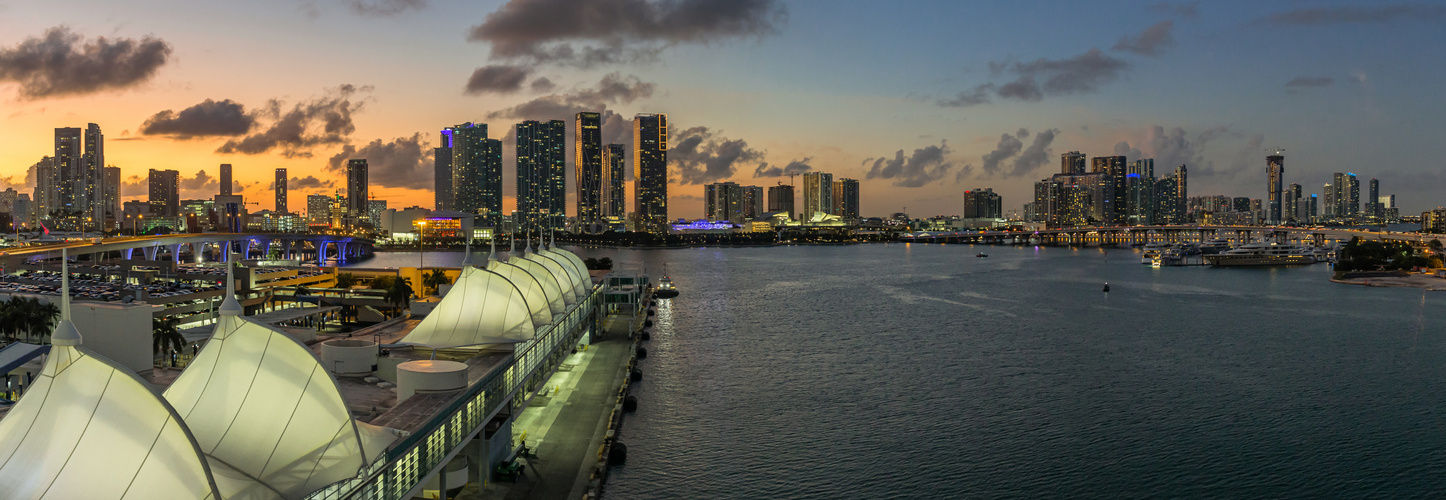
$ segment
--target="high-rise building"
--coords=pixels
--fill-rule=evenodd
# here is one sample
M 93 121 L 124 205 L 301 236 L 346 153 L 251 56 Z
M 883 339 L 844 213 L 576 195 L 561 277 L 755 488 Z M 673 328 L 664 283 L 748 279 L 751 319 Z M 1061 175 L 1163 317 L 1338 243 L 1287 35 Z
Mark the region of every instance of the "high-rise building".
M 382 215 L 387 209 L 387 200 L 382 200 L 372 199 L 367 202 L 368 208 L 368 218 L 375 225 L 379 225 Z
M 795 218 L 795 199 L 794 186 L 780 183 L 779 184 L 768 188 L 768 212 L 786 212 L 791 220 Z
M 821 172 L 808 172 L 803 175 L 803 205 L 800 215 L 801 220 L 811 220 L 818 214 L 831 214 L 833 207 L 833 181 L 832 174 Z
M 1126 156 L 1104 156 L 1093 158 L 1091 173 L 1104 175 L 1099 177 L 1093 195 L 1092 217 L 1105 226 L 1122 224 L 1130 210 L 1127 204 Z
M 1320 218 L 1319 209 L 1319 200 L 1317 194 L 1312 193 L 1309 198 L 1308 209 L 1307 207 L 1306 219 L 1314 223 Z
M 601 188 L 601 217 L 623 218 L 626 214 L 625 178 L 627 165 L 625 157 L 626 146 L 622 144 L 608 144 L 603 149 Z
M 179 170 L 162 170 L 150 169 L 148 174 L 149 202 L 151 206 L 151 212 L 161 216 L 174 217 L 178 215 L 180 203 L 179 192 Z
M 1127 210 L 1125 218 L 1122 222 L 1131 225 L 1150 225 L 1154 223 L 1155 204 L 1154 199 L 1154 180 L 1152 175 L 1143 173 L 1146 169 L 1134 168 L 1126 174 L 1126 206 Z M 1153 171 L 1152 163 L 1147 171 Z
M 1337 205 L 1336 200 L 1336 191 L 1333 183 L 1328 183 L 1323 186 L 1323 199 L 1324 213 L 1321 215 L 1326 219 L 1333 218 L 1336 214 Z M 1342 174 L 1336 173 L 1337 178 Z
M 1370 217 L 1377 218 L 1382 216 L 1382 211 L 1379 202 L 1379 181 L 1373 177 L 1369 182 L 1369 195 L 1366 204 L 1366 215 Z
M 734 182 L 724 182 L 704 185 L 704 198 L 705 218 L 710 221 L 730 221 L 734 223 L 743 222 L 743 188 Z
M 454 198 L 452 186 L 453 173 L 451 166 L 452 158 L 453 128 L 445 128 L 440 133 L 441 146 L 434 149 L 434 185 L 435 209 L 440 210 L 451 210 Z
M 347 163 L 347 198 L 346 209 L 347 215 L 359 221 L 365 219 L 368 214 L 368 164 L 366 159 L 350 159 Z
M 964 193 L 963 218 L 968 219 L 984 218 L 993 219 L 1003 218 L 1002 205 L 1002 198 L 990 188 L 966 190 Z
M 109 166 L 104 168 L 103 173 L 104 180 L 103 185 L 104 216 L 108 224 L 113 224 L 121 218 L 122 214 L 120 201 L 119 190 L 121 183 L 121 170 L 119 167 Z
M 851 178 L 843 178 L 833 182 L 832 205 L 833 209 L 832 213 L 842 218 L 853 219 L 859 218 L 859 181 Z
M 104 179 L 104 138 L 98 125 L 92 123 L 87 126 L 84 137 L 85 147 L 83 169 L 78 180 L 79 184 L 75 189 L 77 196 L 73 210 L 81 212 L 82 216 L 77 218 L 77 222 L 87 230 L 102 230 L 105 222 Z
M 452 127 L 452 180 L 453 202 L 448 209 L 466 213 L 483 215 L 487 224 L 495 225 L 500 222 L 503 192 L 502 188 L 501 141 L 488 138 L 487 124 L 468 123 Z
M 232 195 L 233 182 L 232 171 L 232 164 L 226 163 L 228 164 L 220 164 L 219 194 L 225 196 Z
M 765 213 L 764 208 L 764 188 L 757 186 L 743 186 L 743 219 L 750 220 L 760 217 Z
M 577 212 L 578 224 L 589 224 L 597 220 L 602 214 L 603 164 L 601 138 L 601 114 L 596 112 L 580 112 L 575 115 L 575 145 L 574 154 Z
M 667 131 L 666 114 L 640 114 L 635 116 L 633 130 L 634 141 L 633 158 L 636 197 L 635 208 L 639 222 L 643 229 L 656 232 L 664 231 L 668 220 L 667 165 Z
M 332 198 L 328 196 L 312 194 L 307 196 L 307 211 L 306 216 L 311 224 L 330 224 L 332 215 L 331 210 L 332 202 Z
M 84 198 L 83 174 L 86 161 L 81 129 L 72 127 L 55 128 L 54 163 L 58 196 L 53 206 L 43 206 L 47 211 L 43 217 L 51 219 L 64 219 L 70 212 L 81 210 L 76 204 L 77 196 Z
M 287 198 L 288 179 L 287 169 L 283 167 L 279 167 L 275 169 L 274 191 L 275 195 L 275 212 L 279 214 L 284 214 L 289 213 Z
M 50 220 L 52 214 L 57 212 L 60 206 L 62 188 L 60 178 L 59 159 L 54 157 L 44 156 L 38 163 L 34 165 L 36 181 L 33 204 L 34 215 L 31 222 L 36 223 Z M 57 150 L 60 150 L 60 138 L 57 134 Z
M 518 124 L 516 130 L 516 162 L 517 212 L 514 220 L 523 231 L 563 228 L 566 219 L 565 148 L 565 122 L 558 120 L 542 122 L 528 120 Z
M 1285 206 L 1283 209 L 1283 216 L 1284 220 L 1299 220 L 1300 203 L 1302 193 L 1300 184 L 1295 183 L 1291 183 L 1288 188 L 1285 195 Z
M 1061 174 L 1086 174 L 1086 156 L 1078 151 L 1070 151 L 1061 155 Z
M 1279 224 L 1284 221 L 1284 197 L 1285 193 L 1283 181 L 1284 165 L 1284 158 L 1283 153 L 1278 151 L 1266 157 L 1267 165 L 1267 198 L 1268 202 L 1266 220 L 1268 224 Z

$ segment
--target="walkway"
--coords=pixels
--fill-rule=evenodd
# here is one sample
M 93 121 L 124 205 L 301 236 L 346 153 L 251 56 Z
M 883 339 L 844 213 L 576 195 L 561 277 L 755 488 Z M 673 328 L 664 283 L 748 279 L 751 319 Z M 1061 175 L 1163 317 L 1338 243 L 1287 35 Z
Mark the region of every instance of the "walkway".
M 457 499 L 483 500 L 578 499 L 587 491 L 597 452 L 605 436 L 607 421 L 616 401 L 616 395 L 626 370 L 632 344 L 628 338 L 612 335 L 608 340 L 592 345 L 586 350 L 568 357 L 557 372 L 546 382 L 545 387 L 557 389 L 551 396 L 538 396 L 514 419 L 513 435 L 520 439 L 526 431 L 526 441 L 537 457 L 522 460 L 528 465 L 523 475 L 516 483 L 493 482 L 481 493 L 475 484 L 464 489 Z

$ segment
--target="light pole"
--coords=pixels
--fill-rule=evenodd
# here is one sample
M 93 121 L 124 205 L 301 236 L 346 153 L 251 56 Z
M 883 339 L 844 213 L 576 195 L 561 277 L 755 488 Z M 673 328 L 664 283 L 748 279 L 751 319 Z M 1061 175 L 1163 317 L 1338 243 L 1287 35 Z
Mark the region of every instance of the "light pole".
M 419 263 L 418 272 L 421 273 L 424 261 L 424 251 L 423 240 L 425 232 L 426 220 L 418 222 L 419 229 L 418 233 L 419 243 Z

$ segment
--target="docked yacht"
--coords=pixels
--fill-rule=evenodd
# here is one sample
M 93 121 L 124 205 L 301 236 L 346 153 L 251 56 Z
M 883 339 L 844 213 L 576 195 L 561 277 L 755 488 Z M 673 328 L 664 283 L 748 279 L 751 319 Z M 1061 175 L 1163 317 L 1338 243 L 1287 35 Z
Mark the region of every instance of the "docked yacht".
M 653 294 L 655 297 L 662 298 L 672 298 L 678 296 L 679 292 L 670 277 L 666 277 L 661 278 Z
M 1152 242 L 1145 245 L 1142 250 L 1142 264 L 1151 264 L 1161 255 L 1174 247 L 1169 243 Z
M 1251 243 L 1213 255 L 1208 255 L 1204 257 L 1207 263 L 1217 267 L 1236 266 L 1265 266 L 1298 265 L 1312 264 L 1318 262 L 1314 249 L 1295 245 L 1286 245 L 1275 243 Z
M 1222 238 L 1215 238 L 1199 245 L 1200 252 L 1205 255 L 1211 255 L 1221 253 L 1231 249 L 1231 244 L 1229 240 Z

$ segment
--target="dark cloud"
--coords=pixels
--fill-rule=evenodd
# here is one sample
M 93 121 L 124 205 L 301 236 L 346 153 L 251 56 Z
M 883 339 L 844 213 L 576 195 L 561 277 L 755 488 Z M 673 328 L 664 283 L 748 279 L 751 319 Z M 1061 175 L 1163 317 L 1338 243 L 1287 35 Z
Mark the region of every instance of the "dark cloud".
M 288 190 L 297 190 L 318 189 L 331 188 L 335 187 L 335 183 L 330 180 L 322 180 L 310 175 L 305 177 L 292 177 L 287 182 L 287 186 Z
M 1180 4 L 1160 3 L 1146 7 L 1147 11 L 1152 13 L 1186 19 L 1192 19 L 1198 17 L 1198 1 Z
M 548 78 L 544 77 L 538 77 L 529 84 L 532 91 L 537 92 L 548 92 L 554 89 L 556 85 Z
M 1129 159 L 1139 159 L 1144 157 L 1143 153 L 1137 148 L 1132 147 L 1127 141 L 1120 141 L 1113 147 L 1113 154 L 1119 156 L 1124 156 Z
M 381 17 L 397 15 L 410 10 L 421 10 L 427 6 L 427 0 L 346 0 L 347 6 L 354 12 L 364 15 Z
M 1361 23 L 1387 23 L 1412 20 L 1431 21 L 1446 19 L 1446 6 L 1436 5 L 1413 5 L 1398 4 L 1363 7 L 1327 7 L 1298 9 L 1273 14 L 1260 21 L 1269 24 L 1291 26 L 1310 26 Z
M 542 120 L 571 118 L 577 112 L 602 110 L 611 104 L 630 103 L 636 100 L 651 97 L 655 87 L 652 83 L 644 82 L 633 76 L 624 77 L 618 73 L 611 73 L 602 77 L 596 88 L 587 88 L 568 93 L 552 94 L 534 99 L 516 106 L 487 114 L 489 119 L 504 118 L 513 118 Z
M 951 98 L 937 100 L 936 104 L 942 107 L 968 107 L 988 103 L 990 102 L 989 93 L 997 89 L 994 84 L 981 84 L 970 90 L 962 92 Z
M 496 93 L 509 93 L 518 91 L 531 73 L 531 68 L 511 65 L 490 65 L 477 68 L 468 80 L 465 89 L 465 93 L 474 95 L 491 92 Z
M 255 123 L 255 118 L 247 114 L 243 105 L 230 100 L 216 101 L 207 98 L 205 101 L 177 112 L 166 110 L 159 112 L 147 119 L 140 127 L 139 133 L 143 135 L 165 135 L 180 139 L 207 137 L 244 135 Z
M 1006 178 L 1021 177 L 1029 174 L 1050 161 L 1050 151 L 1049 147 L 1059 131 L 1055 129 L 1049 129 L 1036 134 L 1028 147 L 1024 147 L 1024 141 L 1030 137 L 1030 131 L 1022 128 L 1012 135 L 1006 132 L 1002 135 L 995 149 L 982 157 L 982 170 L 987 177 L 1000 176 Z M 1008 167 L 1004 167 L 1004 161 L 1014 159 Z
M 938 99 L 935 104 L 942 107 L 966 107 L 989 103 L 991 94 L 1000 98 L 1027 101 L 1039 101 L 1048 97 L 1094 92 L 1104 85 L 1114 82 L 1131 66 L 1127 61 L 1107 55 L 1095 47 L 1080 55 L 1065 59 L 1051 59 L 1043 58 L 1026 62 L 990 62 L 990 68 L 993 75 L 1014 78 L 1002 84 L 990 83 L 980 84 L 951 98 Z M 1168 27 L 1165 35 L 1168 41 Z
M 68 27 L 60 26 L 48 30 L 43 37 L 27 38 L 15 47 L 0 49 L 0 82 L 9 81 L 19 84 L 21 98 L 29 99 L 85 94 L 131 87 L 149 80 L 168 60 L 172 52 L 172 46 L 163 40 L 148 36 L 138 40 L 123 38 L 110 39 L 99 37 L 87 42 L 82 35 L 71 32 Z
M 729 139 L 705 127 L 700 126 L 687 129 L 679 133 L 670 133 L 670 140 L 674 143 L 667 153 L 669 162 L 678 169 L 680 184 L 701 184 L 715 182 L 732 177 L 736 170 L 736 164 L 762 160 L 763 153 L 748 146 L 747 142 L 741 139 Z
M 434 175 L 432 161 L 433 148 L 420 132 L 410 137 L 397 138 L 387 142 L 377 139 L 359 148 L 349 144 L 328 160 L 328 169 L 342 172 L 348 159 L 366 159 L 368 164 L 368 182 L 375 186 L 415 189 L 433 189 Z
M 144 177 L 132 175 L 122 180 L 121 185 L 119 190 L 122 197 L 137 196 L 147 196 L 149 192 L 148 177 Z
M 469 41 L 491 43 L 491 59 L 593 66 L 654 59 L 664 48 L 683 43 L 707 43 L 774 33 L 786 20 L 786 9 L 778 0 L 511 0 L 487 16 L 483 23 L 472 27 L 468 37 Z
M 1118 51 L 1125 51 L 1147 56 L 1157 56 L 1166 48 L 1173 44 L 1173 38 L 1171 32 L 1173 25 L 1173 20 L 1167 19 L 1147 28 L 1135 37 L 1126 36 L 1121 38 L 1112 49 Z
M 1300 89 L 1331 86 L 1334 82 L 1333 77 L 1323 77 L 1301 76 L 1292 79 L 1285 85 L 1287 89 Z
M 371 91 L 371 87 L 358 87 L 348 84 L 334 89 L 329 89 L 326 95 L 298 103 L 285 113 L 281 112 L 283 105 L 278 99 L 270 101 L 266 109 L 259 113 L 274 120 L 264 131 L 241 138 L 228 141 L 215 151 L 224 154 L 260 154 L 275 150 L 287 158 L 310 158 L 314 147 L 344 143 L 355 130 L 351 115 L 362 108 L 363 101 L 352 102 L 351 98 L 355 93 Z
M 213 194 L 219 191 L 219 182 L 217 177 L 213 177 L 203 170 L 199 170 L 194 176 L 190 177 L 180 176 L 179 185 L 179 189 L 183 192 L 196 192 L 209 193 Z
M 812 157 L 806 157 L 799 160 L 794 160 L 782 167 L 772 166 L 766 163 L 762 163 L 756 168 L 753 176 L 754 178 L 769 177 L 778 177 L 796 175 L 800 175 L 812 170 L 811 164 Z
M 898 150 L 892 159 L 885 157 L 865 159 L 864 166 L 872 164 L 866 175 L 866 179 L 893 179 L 894 186 L 907 187 L 921 187 L 944 177 L 955 165 L 945 157 L 951 152 L 946 141 L 937 146 L 929 146 L 917 149 L 911 155 L 906 157 L 902 149 Z

